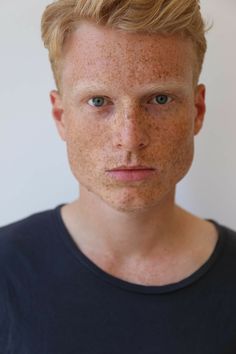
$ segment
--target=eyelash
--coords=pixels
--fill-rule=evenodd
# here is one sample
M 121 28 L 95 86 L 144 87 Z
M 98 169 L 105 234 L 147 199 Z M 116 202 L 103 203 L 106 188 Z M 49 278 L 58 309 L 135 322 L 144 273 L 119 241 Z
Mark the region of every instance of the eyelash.
M 154 96 L 150 99 L 152 100 L 157 97 L 164 96 L 166 96 L 168 98 L 168 102 L 164 104 L 157 103 L 156 105 L 159 106 L 157 105 L 161 106 L 165 106 L 171 102 L 172 102 L 173 99 L 174 98 L 167 94 L 159 94 Z M 91 100 L 93 100 L 95 98 L 103 98 L 108 101 L 106 97 L 102 96 L 95 96 L 91 98 L 90 99 L 88 102 Z M 103 106 L 93 106 L 89 104 L 91 106 L 95 108 L 104 108 L 104 104 Z

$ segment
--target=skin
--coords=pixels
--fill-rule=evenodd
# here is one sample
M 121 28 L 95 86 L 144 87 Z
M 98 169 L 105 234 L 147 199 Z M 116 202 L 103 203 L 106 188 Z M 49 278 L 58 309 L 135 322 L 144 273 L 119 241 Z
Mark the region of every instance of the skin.
M 194 69 L 196 58 L 191 41 L 174 35 L 168 38 L 157 34 L 134 34 L 107 28 L 84 21 L 76 31 L 68 38 L 63 50 L 63 59 L 61 65 L 61 83 L 60 92 L 53 90 L 50 95 L 53 109 L 53 116 L 60 136 L 66 143 L 69 163 L 73 174 L 80 185 L 80 197 L 62 208 L 62 216 L 65 224 L 75 242 L 85 254 L 99 266 L 110 273 L 124 279 L 145 284 L 162 284 L 178 280 L 190 274 L 205 262 L 215 247 L 216 235 L 213 225 L 185 211 L 175 203 L 176 184 L 185 176 L 191 166 L 194 154 L 194 138 L 202 128 L 205 112 L 205 85 L 194 85 Z M 138 182 L 119 182 L 110 177 L 105 171 L 127 164 L 152 166 L 156 169 L 152 177 Z M 105 97 L 101 107 L 95 107 L 92 97 Z M 169 100 L 163 106 L 157 102 L 157 95 L 166 95 Z

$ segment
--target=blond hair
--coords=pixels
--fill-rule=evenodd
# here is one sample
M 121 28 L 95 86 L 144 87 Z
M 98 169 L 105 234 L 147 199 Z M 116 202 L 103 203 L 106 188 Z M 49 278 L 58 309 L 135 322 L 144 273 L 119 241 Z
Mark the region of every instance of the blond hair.
M 47 6 L 43 14 L 41 23 L 42 37 L 45 46 L 49 52 L 49 56 L 56 84 L 59 90 L 60 84 L 60 74 L 59 65 L 62 54 L 62 50 L 68 35 L 74 31 L 79 24 L 81 20 L 86 19 L 91 20 L 95 23 L 130 32 L 145 32 L 162 34 L 166 35 L 170 34 L 181 34 L 191 38 L 194 45 L 197 57 L 197 64 L 195 76 L 196 83 L 202 70 L 202 66 L 207 46 L 205 35 L 207 29 L 201 15 L 199 0 L 57 0 Z

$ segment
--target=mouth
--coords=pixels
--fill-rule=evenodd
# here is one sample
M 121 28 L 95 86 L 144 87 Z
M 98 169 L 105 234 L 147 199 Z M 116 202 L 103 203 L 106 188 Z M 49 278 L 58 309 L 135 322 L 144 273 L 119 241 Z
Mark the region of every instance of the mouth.
M 108 171 L 125 171 L 123 170 L 127 171 L 146 170 L 156 170 L 153 167 L 140 165 L 128 166 L 123 166 L 125 165 L 121 166 L 120 166 L 111 170 Z
M 107 171 L 109 176 L 119 181 L 127 182 L 134 181 L 141 181 L 151 177 L 155 172 L 154 168 L 147 167 L 141 166 L 143 167 L 138 166 L 128 167 L 129 168 L 125 167 L 121 167 Z

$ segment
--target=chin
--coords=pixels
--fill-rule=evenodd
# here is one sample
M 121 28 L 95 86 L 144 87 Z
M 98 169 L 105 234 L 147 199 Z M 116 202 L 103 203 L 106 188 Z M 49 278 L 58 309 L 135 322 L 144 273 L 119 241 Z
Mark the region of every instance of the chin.
M 126 213 L 138 213 L 141 211 L 147 211 L 151 208 L 155 207 L 156 206 L 160 203 L 163 198 L 163 196 L 158 195 L 154 196 L 153 193 L 149 196 L 141 197 L 128 195 L 121 197 L 121 192 L 118 198 L 115 197 L 111 198 L 102 198 L 103 201 L 110 207 L 115 210 L 119 212 Z

